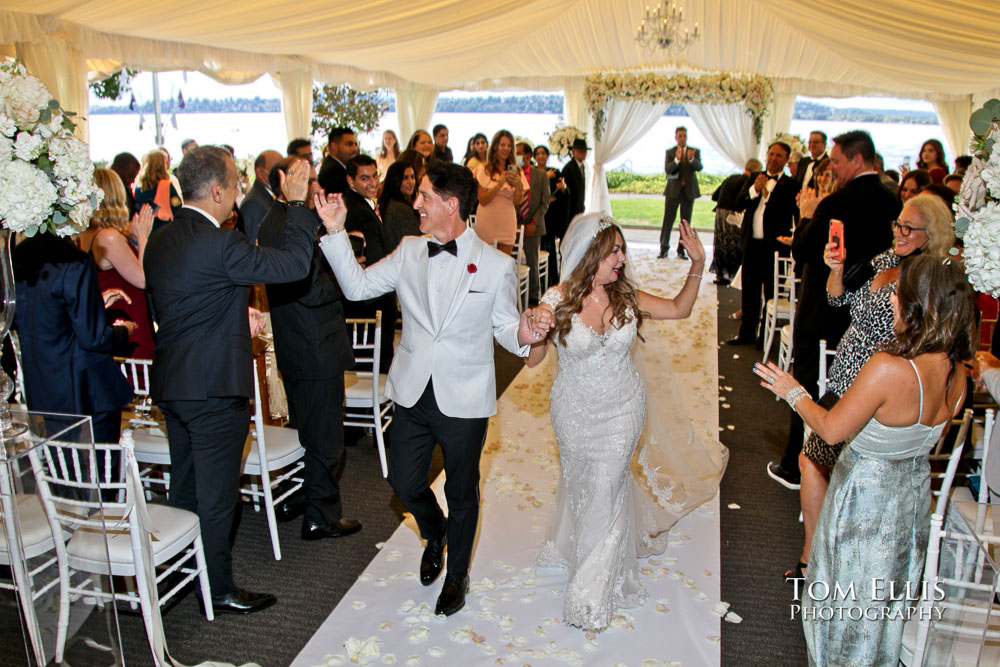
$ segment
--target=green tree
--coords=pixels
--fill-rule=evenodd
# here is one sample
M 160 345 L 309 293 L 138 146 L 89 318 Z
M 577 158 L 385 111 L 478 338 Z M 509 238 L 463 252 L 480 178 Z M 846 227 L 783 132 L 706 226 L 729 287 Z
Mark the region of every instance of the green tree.
M 327 135 L 333 127 L 350 127 L 360 134 L 368 132 L 377 127 L 379 120 L 389 107 L 388 96 L 382 90 L 369 93 L 355 90 L 346 84 L 338 86 L 313 86 L 313 99 L 312 132 Z
M 91 82 L 89 85 L 92 91 L 100 98 L 114 101 L 119 99 L 126 93 L 130 92 L 131 88 L 131 80 L 139 71 L 127 68 L 123 68 L 106 78 L 98 81 Z

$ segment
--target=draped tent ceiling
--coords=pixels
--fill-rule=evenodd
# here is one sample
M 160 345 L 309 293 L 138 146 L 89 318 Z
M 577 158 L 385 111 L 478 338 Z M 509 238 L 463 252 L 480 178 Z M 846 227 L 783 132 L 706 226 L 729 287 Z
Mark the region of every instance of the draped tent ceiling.
M 168 3 L 137 3 L 132 0 L 0 0 L 0 55 L 16 56 L 45 83 L 66 109 L 88 112 L 87 77 L 103 77 L 125 65 L 140 70 L 197 70 L 225 83 L 247 83 L 269 72 L 281 90 L 287 137 L 310 135 L 311 82 L 346 83 L 361 90 L 394 89 L 401 137 L 430 124 L 439 90 L 563 90 L 566 122 L 586 130 L 591 122 L 584 99 L 584 79 L 590 74 L 612 72 L 700 73 L 729 72 L 765 75 L 773 80 L 776 93 L 763 127 L 766 138 L 787 130 L 796 94 L 826 97 L 880 95 L 933 100 L 951 154 L 966 152 L 969 137 L 968 118 L 973 106 L 1000 94 L 1000 1 L 979 0 L 681 0 L 689 26 L 697 21 L 703 36 L 675 60 L 662 51 L 645 51 L 633 40 L 646 0 L 435 0 L 357 0 L 345 4 L 321 0 L 172 0 Z M 708 139 L 738 166 L 759 149 L 740 110 L 689 109 L 717 129 Z M 609 162 L 655 122 L 648 104 L 632 101 L 614 106 L 620 115 L 615 142 L 597 140 L 597 153 Z M 600 161 L 594 161 L 591 208 L 607 207 L 607 188 Z M 85 119 L 76 130 L 86 140 Z
M 360 0 L 350 3 L 309 0 L 278 2 L 271 0 L 173 0 L 169 3 L 136 3 L 131 0 L 4 0 L 0 5 L 0 43 L 35 43 L 61 37 L 80 51 L 92 67 L 113 69 L 115 60 L 145 69 L 188 69 L 202 71 L 228 82 L 245 81 L 265 72 L 311 70 L 316 80 L 347 82 L 361 88 L 394 87 L 410 82 L 441 90 L 491 88 L 563 89 L 567 78 L 613 69 L 668 71 L 676 68 L 660 54 L 645 54 L 632 39 L 645 0 L 489 0 L 431 0 L 402 3 L 397 0 Z M 1000 4 L 992 0 L 950 0 L 946 2 L 911 0 L 688 0 L 683 3 L 688 22 L 697 21 L 705 36 L 684 54 L 678 69 L 753 72 L 773 77 L 781 88 L 811 95 L 887 94 L 931 99 L 986 92 L 1000 85 Z

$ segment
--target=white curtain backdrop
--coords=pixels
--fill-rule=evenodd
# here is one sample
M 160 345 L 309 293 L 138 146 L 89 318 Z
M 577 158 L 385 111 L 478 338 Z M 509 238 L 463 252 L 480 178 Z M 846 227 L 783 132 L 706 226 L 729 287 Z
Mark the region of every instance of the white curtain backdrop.
M 606 126 L 601 137 L 593 142 L 593 164 L 589 170 L 590 174 L 588 188 L 590 195 L 586 210 L 611 213 L 610 197 L 604 169 L 604 165 L 623 153 L 646 134 L 666 111 L 668 104 L 650 104 L 631 101 L 611 100 L 606 107 Z
M 951 170 L 954 157 L 969 154 L 969 142 L 971 138 L 971 130 L 969 124 L 969 118 L 973 109 L 971 96 L 966 96 L 960 100 L 942 101 L 935 100 L 934 105 L 945 139 L 946 148 L 949 159 L 948 169 Z
M 753 122 L 743 103 L 723 105 L 707 105 L 685 104 L 685 108 L 695 124 L 704 135 L 709 144 L 731 161 L 733 165 L 742 170 L 747 160 L 758 157 L 758 144 L 753 131 Z
M 776 91 L 769 113 L 765 118 L 760 150 L 764 150 L 767 143 L 779 134 L 789 132 L 797 94 L 793 91 Z
M 298 138 L 311 138 L 312 84 L 312 72 L 299 70 L 281 72 L 271 77 L 281 91 L 282 108 L 288 141 Z
M 399 126 L 399 140 L 404 149 L 414 131 L 420 129 L 429 130 L 430 122 L 434 112 L 438 95 L 438 90 L 416 85 L 408 85 L 395 88 L 396 98 L 396 109 Z
M 24 65 L 29 73 L 39 78 L 64 110 L 75 112 L 76 134 L 82 141 L 89 142 L 87 119 L 89 115 L 89 102 L 86 65 L 83 55 L 64 41 L 53 39 L 46 43 L 16 43 L 16 56 Z

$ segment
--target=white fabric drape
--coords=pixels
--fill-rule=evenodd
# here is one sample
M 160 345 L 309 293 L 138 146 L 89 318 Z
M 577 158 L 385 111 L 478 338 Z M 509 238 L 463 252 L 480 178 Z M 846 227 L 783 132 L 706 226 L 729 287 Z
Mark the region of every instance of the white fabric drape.
M 724 155 L 733 165 L 742 170 L 747 160 L 758 157 L 759 144 L 754 135 L 752 118 L 747 112 L 744 103 L 721 105 L 706 105 L 686 104 L 685 107 L 689 115 L 711 146 Z
M 778 135 L 789 131 L 797 95 L 794 91 L 783 91 L 775 91 L 774 99 L 770 107 L 769 113 L 765 118 L 760 149 L 763 150 L 767 143 Z
M 590 194 L 587 212 L 600 211 L 611 214 L 610 199 L 604 165 L 622 154 L 646 134 L 666 111 L 668 104 L 649 104 L 631 101 L 611 100 L 606 107 L 606 126 L 600 138 L 593 142 L 593 165 L 590 169 L 590 182 L 587 187 Z
M 395 102 L 397 117 L 399 124 L 399 138 L 401 146 L 404 147 L 414 132 L 419 129 L 429 130 L 430 122 L 434 112 L 438 96 L 438 90 L 422 86 L 412 85 L 395 88 L 396 98 Z
M 577 128 L 587 133 L 588 139 L 592 137 L 591 129 L 593 121 L 584 96 L 584 80 L 579 78 L 567 79 L 564 90 L 563 113 L 566 124 Z M 593 141 L 589 141 L 589 145 L 593 145 Z
M 312 96 L 312 76 L 310 71 L 282 71 L 272 78 L 281 91 L 282 109 L 288 141 L 298 138 L 309 138 L 312 134 L 311 128 Z
M 72 119 L 76 124 L 75 134 L 86 143 L 89 138 L 87 119 L 89 112 L 89 100 L 87 84 L 87 71 L 83 55 L 68 44 L 59 40 L 53 40 L 47 43 L 16 43 L 16 56 L 24 65 L 29 73 L 39 78 L 64 110 L 78 114 Z
M 934 105 L 945 140 L 947 155 L 953 157 L 969 154 L 969 142 L 971 138 L 971 130 L 969 124 L 969 118 L 973 109 L 971 95 L 959 100 L 945 101 L 934 100 Z M 947 165 L 950 169 L 951 165 Z

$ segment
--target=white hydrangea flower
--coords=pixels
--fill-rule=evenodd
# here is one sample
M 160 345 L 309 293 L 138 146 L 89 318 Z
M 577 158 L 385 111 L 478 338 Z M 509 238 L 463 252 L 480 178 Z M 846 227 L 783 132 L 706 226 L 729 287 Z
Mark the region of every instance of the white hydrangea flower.
M 963 259 L 970 282 L 979 291 L 1000 297 L 1000 206 L 995 202 L 990 202 L 974 215 L 965 237 L 965 248 L 963 254 Z
M 15 122 L 10 118 L 4 114 L 0 113 L 0 134 L 6 137 L 13 137 L 17 130 Z
M 0 164 L 8 162 L 13 159 L 14 147 L 14 142 L 6 136 L 0 136 Z
M 21 160 L 15 160 L 6 164 L 0 172 L 0 219 L 5 227 L 14 231 L 24 231 L 30 227 L 40 225 L 51 216 L 52 209 L 57 199 L 57 190 L 45 173 L 28 163 Z
M 23 131 L 18 133 L 14 142 L 14 155 L 19 159 L 28 162 L 35 160 L 41 153 L 44 147 L 44 142 L 41 136 Z

